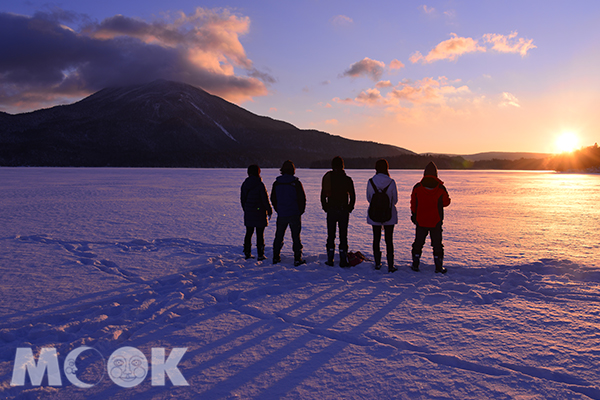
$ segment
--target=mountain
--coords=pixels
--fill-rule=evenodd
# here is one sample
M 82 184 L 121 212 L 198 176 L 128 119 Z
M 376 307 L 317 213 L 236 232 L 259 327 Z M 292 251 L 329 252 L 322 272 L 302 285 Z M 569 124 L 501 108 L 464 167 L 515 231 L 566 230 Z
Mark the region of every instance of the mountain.
M 283 161 L 290 159 L 299 167 L 308 167 L 314 160 L 329 159 L 337 155 L 344 157 L 385 157 L 402 154 L 415 154 L 403 148 L 371 142 L 352 140 L 314 130 L 302 130 L 286 122 L 257 115 L 195 87 L 177 82 L 159 80 L 148 84 L 104 89 L 76 103 L 15 115 L 0 113 L 0 165 L 59 166 L 184 167 L 245 167 L 253 163 L 266 167 L 280 167 Z

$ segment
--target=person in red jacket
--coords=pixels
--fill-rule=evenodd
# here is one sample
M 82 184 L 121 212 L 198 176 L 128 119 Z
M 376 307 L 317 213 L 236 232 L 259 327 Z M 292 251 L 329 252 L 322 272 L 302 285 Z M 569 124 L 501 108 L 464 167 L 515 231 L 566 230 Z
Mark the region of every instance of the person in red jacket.
M 411 195 L 411 220 L 416 226 L 416 231 L 415 240 L 412 246 L 412 270 L 419 271 L 420 258 L 425 241 L 429 234 L 433 250 L 435 266 L 435 272 L 444 274 L 448 270 L 443 265 L 444 248 L 442 242 L 442 227 L 444 215 L 443 208 L 448 206 L 451 201 L 447 190 L 438 176 L 437 166 L 431 161 L 426 167 L 424 171 L 424 176 L 421 181 L 414 186 Z

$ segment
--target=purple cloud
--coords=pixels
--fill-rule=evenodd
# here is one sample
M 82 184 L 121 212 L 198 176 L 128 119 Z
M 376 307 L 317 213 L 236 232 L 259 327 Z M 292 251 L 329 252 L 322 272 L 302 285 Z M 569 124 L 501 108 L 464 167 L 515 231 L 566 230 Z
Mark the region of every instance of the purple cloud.
M 246 55 L 238 37 L 249 29 L 249 18 L 230 14 L 227 10 L 218 12 L 199 8 L 192 14 L 179 16 L 174 22 L 159 21 L 151 23 L 122 16 L 111 17 L 99 23 L 87 21 L 84 17 L 58 10 L 50 13 L 37 13 L 32 17 L 0 13 L 0 36 L 4 38 L 0 43 L 0 107 L 26 110 L 74 100 L 106 87 L 146 82 L 161 78 L 189 83 L 232 101 L 240 101 L 267 94 L 266 84 L 275 81 L 270 74 L 256 70 Z M 85 24 L 76 31 L 60 23 L 76 21 L 79 17 Z M 234 68 L 246 69 L 247 76 L 236 75 Z
M 365 57 L 364 59 L 353 64 L 341 75 L 344 76 L 349 76 L 355 78 L 361 76 L 366 76 L 370 78 L 375 81 L 379 80 L 383 73 L 385 67 L 385 63 Z

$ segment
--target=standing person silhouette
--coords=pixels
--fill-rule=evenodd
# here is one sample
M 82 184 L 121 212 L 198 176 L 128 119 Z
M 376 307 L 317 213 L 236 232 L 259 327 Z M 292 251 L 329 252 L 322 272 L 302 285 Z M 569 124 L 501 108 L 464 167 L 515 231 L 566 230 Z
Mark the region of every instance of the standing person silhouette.
M 371 178 L 367 184 L 367 199 L 370 204 L 367 219 L 368 224 L 372 225 L 373 233 L 373 252 L 375 260 L 375 269 L 381 269 L 381 258 L 382 254 L 380 249 L 381 233 L 383 228 L 385 234 L 386 252 L 388 267 L 388 272 L 394 272 L 398 269 L 394 267 L 394 257 L 393 234 L 394 226 L 398 221 L 396 205 L 398 197 L 396 184 L 389 174 L 389 165 L 386 159 L 381 159 L 376 162 L 376 174 Z
M 243 251 L 246 259 L 252 258 L 251 251 L 251 241 L 255 228 L 257 239 L 257 259 L 262 260 L 266 259 L 264 252 L 265 246 L 264 235 L 264 231 L 273 212 L 265 186 L 260 176 L 261 171 L 258 165 L 250 165 L 247 170 L 248 176 L 242 184 L 240 196 L 241 204 L 244 211 L 244 224 L 246 227 L 246 232 Z
M 280 170 L 281 174 L 273 184 L 271 195 L 271 202 L 278 215 L 276 225 L 276 233 L 273 245 L 273 264 L 279 263 L 281 260 L 280 254 L 286 229 L 289 225 L 293 242 L 294 261 L 294 265 L 298 266 L 307 262 L 302 259 L 302 246 L 300 237 L 301 227 L 301 216 L 304 212 L 306 207 L 306 196 L 302 184 L 298 178 L 294 176 L 295 172 L 295 167 L 292 161 L 287 160 L 283 164 Z
M 327 172 L 322 178 L 321 201 L 322 208 L 327 214 L 327 258 L 326 265 L 330 266 L 334 266 L 336 227 L 339 227 L 339 237 L 340 235 L 339 249 L 340 267 L 349 267 L 347 258 L 348 248 L 348 241 L 347 237 L 349 221 L 349 216 L 354 208 L 356 198 L 353 180 L 344 172 L 344 162 L 342 158 L 338 156 L 333 158 L 332 163 L 332 170 Z
M 449 206 L 451 201 L 448 192 L 443 183 L 438 177 L 438 172 L 436 164 L 431 162 L 424 168 L 424 176 L 421 181 L 414 186 L 411 195 L 411 220 L 416 226 L 415 240 L 412 246 L 412 270 L 419 271 L 420 260 L 422 253 L 422 249 L 429 233 L 433 250 L 435 268 L 435 272 L 444 274 L 448 270 L 443 266 L 444 248 L 442 242 L 442 227 L 444 216 L 444 212 L 443 208 Z

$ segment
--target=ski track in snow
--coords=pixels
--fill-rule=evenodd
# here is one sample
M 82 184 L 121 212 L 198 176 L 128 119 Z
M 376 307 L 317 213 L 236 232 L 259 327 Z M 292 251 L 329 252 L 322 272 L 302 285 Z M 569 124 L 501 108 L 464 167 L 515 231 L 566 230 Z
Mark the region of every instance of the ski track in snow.
M 221 125 L 217 122 L 213 120 L 214 123 L 232 140 L 237 142 L 237 140 Z
M 220 128 L 223 133 L 231 139 L 236 142 L 238 142 L 223 126 L 214 120 L 212 120 L 215 125 Z M 198 107 L 195 103 L 191 102 L 189 103 L 197 110 L 201 113 L 206 116 L 206 115 L 202 109 Z
M 548 311 L 547 303 L 579 311 L 578 319 L 597 318 L 597 283 L 600 271 L 551 260 L 514 267 L 453 269 L 445 276 L 401 270 L 393 275 L 374 270 L 368 261 L 348 270 L 327 267 L 317 258 L 298 268 L 290 267 L 291 255 L 278 265 L 240 258 L 241 247 L 208 245 L 184 238 L 159 239 L 109 243 L 66 240 L 37 235 L 2 239 L 19 245 L 40 246 L 36 253 L 61 252 L 65 262 L 79 263 L 80 267 L 94 269 L 121 282 L 118 287 L 3 316 L 0 322 L 1 393 L 4 398 L 16 398 L 20 395 L 41 398 L 55 394 L 99 398 L 116 393 L 117 389 L 106 382 L 83 393 L 68 385 L 59 389 L 47 387 L 9 387 L 11 363 L 16 347 L 56 347 L 61 355 L 81 345 L 92 346 L 107 355 L 124 344 L 146 348 L 156 341 L 190 348 L 180 367 L 194 389 L 171 388 L 165 392 L 185 397 L 218 398 L 230 396 L 245 398 L 277 398 L 286 394 L 293 398 L 311 398 L 320 392 L 319 388 L 304 387 L 339 355 L 357 352 L 367 359 L 388 360 L 391 364 L 416 359 L 442 374 L 442 383 L 450 374 L 455 383 L 458 375 L 467 391 L 471 380 L 511 381 L 517 394 L 519 388 L 544 396 L 600 398 L 600 392 L 593 371 L 585 376 L 561 367 L 560 362 L 550 362 L 544 367 L 542 360 L 494 355 L 494 343 L 478 343 L 474 353 L 457 347 L 458 343 L 436 344 L 419 338 L 418 331 L 426 325 L 422 335 L 441 335 L 443 330 L 427 324 L 428 317 L 402 314 L 409 308 L 420 310 L 444 326 L 448 314 L 460 331 L 471 329 L 469 319 L 458 321 L 464 310 L 483 307 L 496 316 L 508 313 L 504 320 L 483 323 L 475 332 L 514 323 L 512 313 L 541 307 L 531 315 L 544 320 Z M 152 258 L 178 258 L 190 267 L 179 272 L 146 279 L 111 260 L 110 256 L 124 253 Z M 225 331 L 213 337 L 207 323 L 232 313 L 247 325 L 224 327 Z M 595 340 L 588 350 L 595 361 L 599 359 L 597 328 L 580 323 L 576 335 L 589 335 Z M 428 386 L 428 376 L 420 382 L 420 396 L 446 398 Z M 519 350 L 522 332 L 517 329 L 504 346 Z M 391 388 L 375 386 L 369 394 L 393 399 Z M 349 398 L 362 398 L 361 391 L 350 385 L 354 391 L 337 393 Z M 147 386 L 120 394 L 134 396 L 147 390 L 161 398 Z M 286 361 L 293 353 L 309 351 L 302 360 Z M 532 336 L 549 333 L 553 326 L 550 321 Z M 230 377 L 214 375 L 221 367 L 230 373 Z M 247 352 L 247 360 L 234 360 Z M 399 389 L 410 384 L 398 380 Z M 309 348 L 319 340 L 321 348 Z M 400 390 L 399 397 L 412 395 Z

